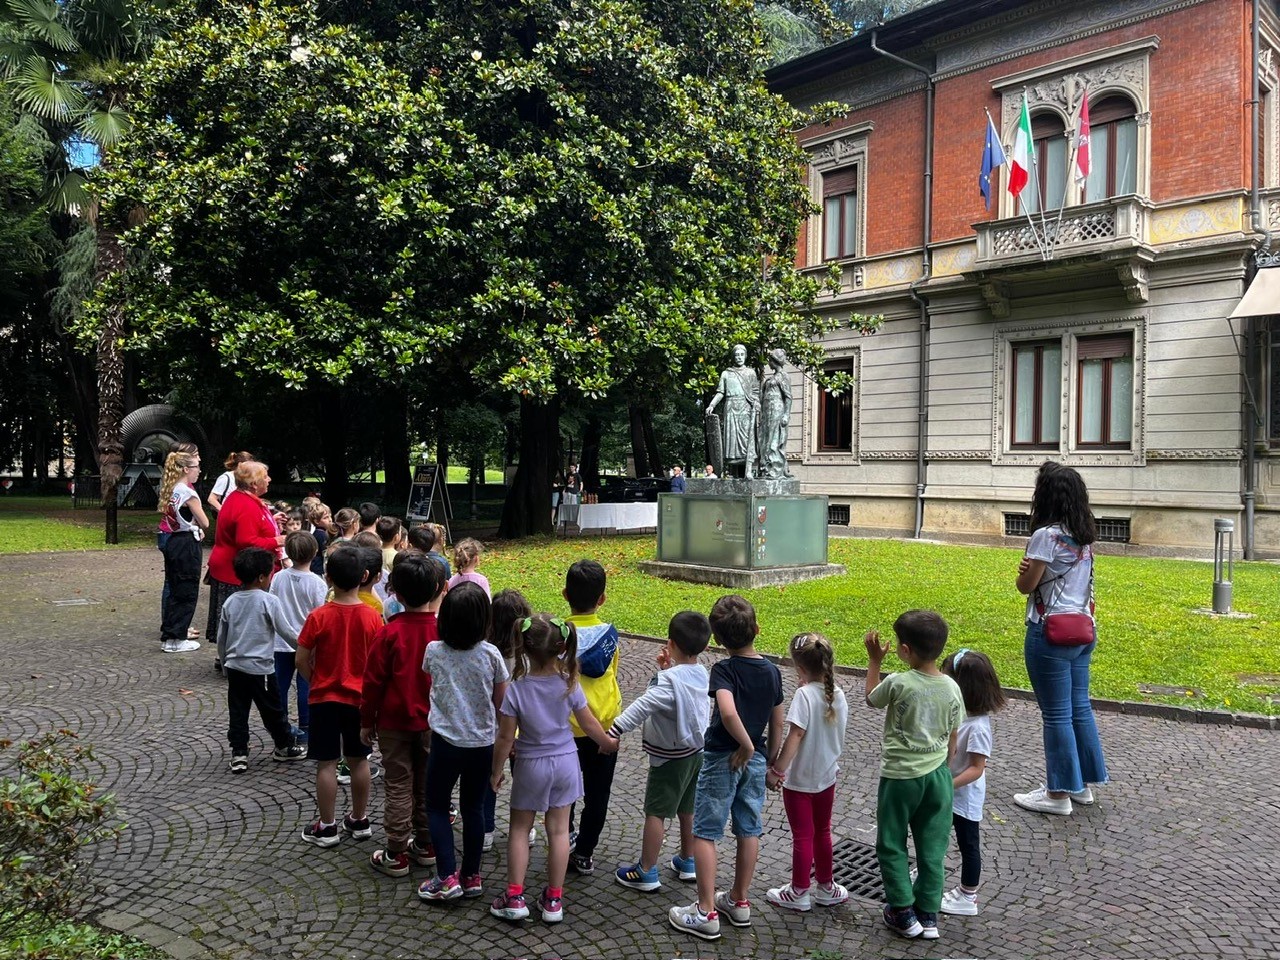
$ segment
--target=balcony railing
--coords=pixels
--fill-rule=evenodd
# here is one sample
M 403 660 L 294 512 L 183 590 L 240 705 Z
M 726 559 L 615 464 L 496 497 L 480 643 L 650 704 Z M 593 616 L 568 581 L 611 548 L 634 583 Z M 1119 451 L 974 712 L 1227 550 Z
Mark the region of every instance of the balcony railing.
M 982 271 L 1042 262 L 1111 254 L 1123 254 L 1145 246 L 1150 205 L 1142 199 L 1130 196 L 1052 211 L 1030 215 L 1035 227 L 1025 215 L 1015 218 L 980 222 L 974 225 L 977 236 L 977 254 L 973 268 Z

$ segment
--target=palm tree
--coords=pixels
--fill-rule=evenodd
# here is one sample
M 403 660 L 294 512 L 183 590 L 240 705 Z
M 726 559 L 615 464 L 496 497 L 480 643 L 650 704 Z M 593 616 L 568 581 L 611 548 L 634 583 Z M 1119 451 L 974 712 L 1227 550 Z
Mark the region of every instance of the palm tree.
M 126 64 L 144 54 L 158 33 L 165 0 L 0 0 L 0 79 L 8 85 L 17 108 L 42 122 L 51 140 L 64 146 L 56 162 L 46 170 L 45 204 L 51 213 L 64 213 L 79 221 L 78 229 L 97 230 L 92 278 L 80 278 L 80 283 L 98 282 L 121 267 L 122 253 L 115 234 L 96 225 L 96 211 L 84 188 L 93 171 L 130 127 L 125 90 L 118 80 Z M 97 457 L 107 515 L 106 542 L 116 542 L 116 488 L 124 467 L 121 433 L 124 387 L 123 358 L 119 345 L 123 329 L 123 306 L 107 314 L 97 342 L 98 420 Z

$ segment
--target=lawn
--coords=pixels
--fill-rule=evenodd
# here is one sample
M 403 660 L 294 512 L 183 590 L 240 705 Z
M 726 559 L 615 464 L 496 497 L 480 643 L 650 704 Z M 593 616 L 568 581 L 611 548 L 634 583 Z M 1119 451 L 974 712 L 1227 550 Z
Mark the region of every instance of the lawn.
M 1223 708 L 1238 712 L 1277 713 L 1272 698 L 1280 702 L 1280 567 L 1267 563 L 1239 563 L 1235 566 L 1234 609 L 1247 618 L 1214 617 L 1195 612 L 1211 603 L 1212 566 L 1203 562 L 1100 556 L 1096 566 L 1099 637 L 1091 690 L 1099 697 Z M 916 606 L 937 609 L 951 624 L 950 651 L 964 645 L 989 653 L 1005 686 L 1029 687 L 1022 656 L 1024 599 L 1013 587 L 1020 550 L 842 538 L 830 540 L 831 561 L 848 567 L 846 576 L 750 592 L 761 622 L 761 649 L 781 654 L 793 633 L 817 629 L 833 639 L 840 662 L 865 667 L 862 635 L 871 628 L 887 633 L 899 612 Z M 663 636 L 670 616 L 680 609 L 708 610 L 724 588 L 665 581 L 640 574 L 637 563 L 654 555 L 652 536 L 495 544 L 480 564 L 495 588 L 519 587 L 537 609 L 562 610 L 563 571 L 576 559 L 590 556 L 604 564 L 609 574 L 608 600 L 603 615 L 625 631 Z M 1175 687 L 1177 693 L 1144 693 L 1139 685 Z
M 104 511 L 100 507 L 73 509 L 70 496 L 2 496 L 0 500 L 0 553 L 26 553 L 52 551 L 116 549 L 104 543 Z M 153 546 L 159 515 L 152 511 L 130 509 L 118 511 L 119 547 Z

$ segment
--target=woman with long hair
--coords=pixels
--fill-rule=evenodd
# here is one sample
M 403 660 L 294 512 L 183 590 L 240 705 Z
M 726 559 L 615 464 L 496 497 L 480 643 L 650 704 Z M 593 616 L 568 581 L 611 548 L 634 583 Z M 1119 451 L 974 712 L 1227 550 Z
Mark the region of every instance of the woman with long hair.
M 1093 545 L 1097 531 L 1084 481 L 1076 470 L 1048 461 L 1038 470 L 1031 508 L 1032 537 L 1019 567 L 1016 588 L 1027 597 L 1024 659 L 1042 716 L 1047 778 L 1043 786 L 1013 798 L 1024 809 L 1049 814 L 1070 815 L 1074 803 L 1089 805 L 1095 800 L 1090 784 L 1107 783 L 1106 765 L 1089 696 L 1090 666 L 1096 643 L 1093 594 Z M 1059 614 L 1086 615 L 1087 634 L 1050 640 L 1045 618 Z
M 169 653 L 191 652 L 201 645 L 189 635 L 191 621 L 197 605 L 202 557 L 200 542 L 209 524 L 193 485 L 199 478 L 201 463 L 198 452 L 185 450 L 186 444 L 167 455 L 159 495 L 159 508 L 162 515 L 157 540 L 164 557 L 165 592 L 162 596 L 162 622 L 161 633 L 162 651 Z

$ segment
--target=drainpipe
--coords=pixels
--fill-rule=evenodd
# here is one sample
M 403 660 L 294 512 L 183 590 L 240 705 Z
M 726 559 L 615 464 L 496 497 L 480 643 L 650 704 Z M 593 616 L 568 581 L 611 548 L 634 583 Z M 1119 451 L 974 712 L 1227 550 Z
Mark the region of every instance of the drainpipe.
M 1242 533 L 1243 559 L 1254 559 L 1255 550 L 1256 450 L 1256 431 L 1260 418 L 1253 389 L 1254 373 L 1257 368 L 1257 317 L 1247 317 L 1245 321 L 1244 377 L 1245 385 L 1244 420 L 1244 490 L 1242 496 L 1245 516 Z M 1262 248 L 1255 255 L 1255 261 L 1268 254 L 1272 236 L 1261 209 L 1259 165 L 1257 161 L 1260 142 L 1260 23 L 1261 17 L 1260 0 L 1252 0 L 1251 150 L 1250 155 L 1251 179 L 1251 225 L 1254 232 L 1263 236 Z
M 910 285 L 909 294 L 919 309 L 919 361 L 918 365 L 917 464 L 916 501 L 914 538 L 921 539 L 924 520 L 927 464 L 926 451 L 928 431 L 928 407 L 927 378 L 929 359 L 930 323 L 929 301 L 918 291 L 929 283 L 932 273 L 931 242 L 933 201 L 935 86 L 932 71 L 883 49 L 877 45 L 877 31 L 872 30 L 870 48 L 878 54 L 922 74 L 926 81 L 926 98 L 922 259 L 922 277 Z

